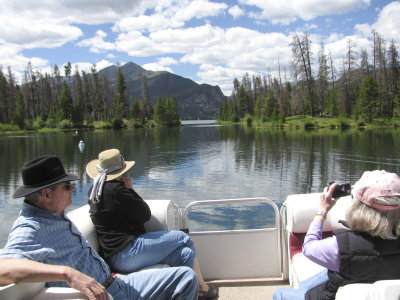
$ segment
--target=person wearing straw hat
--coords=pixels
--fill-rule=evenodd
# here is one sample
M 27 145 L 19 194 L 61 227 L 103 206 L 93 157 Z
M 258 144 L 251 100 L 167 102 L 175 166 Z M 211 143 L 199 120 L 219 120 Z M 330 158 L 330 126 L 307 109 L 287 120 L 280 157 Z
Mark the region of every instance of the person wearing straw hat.
M 65 210 L 72 202 L 72 194 L 75 186 L 70 182 L 78 179 L 78 175 L 66 173 L 61 161 L 57 156 L 45 155 L 36 158 L 26 163 L 22 169 L 23 184 L 14 193 L 13 198 L 25 197 L 22 209 L 9 234 L 8 240 L 4 248 L 0 250 L 0 283 L 46 281 L 47 287 L 72 287 L 80 291 L 89 299 L 98 299 L 107 300 L 112 296 L 114 300 L 149 299 L 184 299 L 193 300 L 198 298 L 198 283 L 197 276 L 191 268 L 185 267 L 167 268 L 162 270 L 113 276 L 108 265 L 92 247 L 66 215 Z
M 144 223 L 150 219 L 151 213 L 149 206 L 136 192 L 133 188 L 132 179 L 122 176 L 136 163 L 132 161 L 125 161 L 118 149 L 109 149 L 99 153 L 98 158 L 89 162 L 86 167 L 86 174 L 94 180 L 93 185 L 89 191 L 90 214 L 98 234 L 102 257 L 108 262 L 112 269 L 118 272 L 133 272 L 155 264 L 167 264 L 171 266 L 186 266 L 192 268 L 198 276 L 199 288 L 199 299 L 217 298 L 218 294 L 217 289 L 207 285 L 202 276 L 192 239 L 182 231 L 171 231 L 145 232 Z
M 301 282 L 298 289 L 282 288 L 275 291 L 272 299 L 288 299 L 292 300 L 301 299 L 313 300 L 324 299 L 334 299 L 339 287 L 352 283 L 371 283 L 379 280 L 400 279 L 400 241 L 399 237 L 400 197 L 400 177 L 396 174 L 381 170 L 365 171 L 352 188 L 353 203 L 346 213 L 346 219 L 344 223 L 349 229 L 336 230 L 332 237 L 322 239 L 322 226 L 327 214 L 336 203 L 338 199 L 332 198 L 332 194 L 337 184 L 333 184 L 329 188 L 325 188 L 320 199 L 320 208 L 309 228 L 303 243 L 303 254 L 311 260 L 325 267 L 325 270 Z

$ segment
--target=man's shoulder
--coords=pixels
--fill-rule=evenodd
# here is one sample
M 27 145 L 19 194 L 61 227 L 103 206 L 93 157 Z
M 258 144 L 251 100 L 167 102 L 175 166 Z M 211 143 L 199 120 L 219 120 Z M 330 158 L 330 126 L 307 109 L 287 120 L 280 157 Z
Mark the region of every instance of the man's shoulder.
M 33 219 L 30 219 L 25 217 L 19 216 L 15 221 L 9 233 L 9 240 L 18 240 L 21 238 L 27 239 L 29 237 L 30 240 L 34 239 L 35 241 L 41 233 L 42 232 L 40 223 Z

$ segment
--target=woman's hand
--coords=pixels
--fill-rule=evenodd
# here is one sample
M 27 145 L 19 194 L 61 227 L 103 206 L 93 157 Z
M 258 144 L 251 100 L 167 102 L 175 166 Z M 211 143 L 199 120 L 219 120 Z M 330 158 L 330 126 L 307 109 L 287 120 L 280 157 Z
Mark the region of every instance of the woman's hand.
M 338 183 L 334 183 L 328 187 L 324 188 L 324 190 L 320 197 L 320 210 L 325 211 L 323 212 L 328 213 L 331 208 L 336 204 L 336 200 L 338 199 L 332 198 L 332 197 L 333 192 Z

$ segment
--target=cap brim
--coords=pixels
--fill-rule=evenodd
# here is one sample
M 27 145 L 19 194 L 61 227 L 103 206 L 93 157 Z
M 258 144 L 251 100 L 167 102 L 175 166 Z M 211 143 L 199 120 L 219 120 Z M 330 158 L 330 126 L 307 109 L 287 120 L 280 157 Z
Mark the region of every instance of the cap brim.
M 125 161 L 125 166 L 122 168 L 114 172 L 110 173 L 107 174 L 106 181 L 109 181 L 114 179 L 120 176 L 129 170 L 135 163 L 135 161 Z M 89 162 L 86 167 L 86 171 L 87 175 L 93 179 L 98 175 L 100 174 L 96 167 L 99 161 L 100 160 L 96 159 Z
M 66 176 L 48 184 L 41 186 L 33 187 L 29 187 L 21 186 L 14 192 L 13 197 L 14 199 L 17 198 L 23 197 L 33 193 L 49 186 L 54 185 L 61 182 L 77 180 L 79 179 L 79 176 L 75 174 L 66 174 Z

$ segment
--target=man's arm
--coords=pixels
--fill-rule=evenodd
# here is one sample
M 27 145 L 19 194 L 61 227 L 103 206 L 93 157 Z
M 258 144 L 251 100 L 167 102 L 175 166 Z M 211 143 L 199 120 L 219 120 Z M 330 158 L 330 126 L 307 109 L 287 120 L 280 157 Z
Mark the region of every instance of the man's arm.
M 88 299 L 92 300 L 108 300 L 109 298 L 108 294 L 105 288 L 94 279 L 72 268 L 65 266 L 53 265 L 45 264 L 34 261 L 24 259 L 8 258 L 0 258 L 0 285 L 6 285 L 11 283 L 28 282 L 38 282 L 63 281 L 67 282 L 69 286 L 83 293 Z

